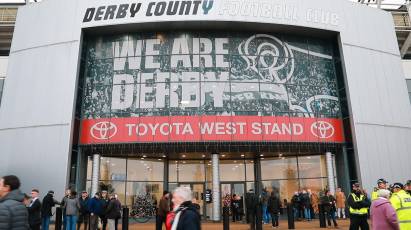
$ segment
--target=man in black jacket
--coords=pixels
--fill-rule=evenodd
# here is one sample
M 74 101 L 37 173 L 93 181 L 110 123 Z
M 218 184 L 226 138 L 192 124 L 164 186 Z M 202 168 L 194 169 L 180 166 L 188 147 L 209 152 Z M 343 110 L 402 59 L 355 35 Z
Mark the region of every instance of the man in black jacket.
M 80 206 L 79 214 L 78 225 L 77 229 L 80 230 L 81 228 L 82 223 L 84 223 L 84 230 L 87 230 L 88 225 L 90 216 L 90 213 L 88 209 L 88 204 L 89 200 L 88 193 L 85 191 L 83 191 L 79 200 Z
M 47 195 L 43 198 L 41 210 L 42 226 L 41 230 L 47 230 L 49 229 L 50 219 L 53 214 L 52 213 L 52 208 L 57 204 L 59 204 L 59 202 L 54 199 L 54 191 L 48 191 Z
M 27 209 L 23 203 L 24 198 L 24 194 L 21 193 L 19 189 L 20 187 L 20 182 L 18 178 L 13 175 L 5 176 L 0 179 L 0 229 L 15 230 L 25 230 L 29 228 L 28 221 L 28 214 Z
M 258 202 L 258 198 L 254 192 L 253 189 L 250 189 L 248 193 L 247 191 L 245 198 L 247 215 L 251 230 L 255 230 L 256 228 L 256 218 Z
M 35 189 L 32 189 L 31 194 L 31 201 L 27 208 L 28 210 L 29 217 L 29 221 L 30 229 L 33 230 L 40 230 L 41 220 L 41 203 L 39 199 L 39 190 Z
M 281 203 L 280 198 L 276 195 L 274 191 L 270 193 L 272 194 L 271 195 L 268 200 L 268 210 L 271 216 L 272 220 L 272 227 L 275 228 L 279 227 L 279 218 L 281 207 Z
M 367 221 L 369 206 L 370 208 L 371 203 L 366 193 L 360 188 L 360 184 L 359 183 L 355 183 L 354 185 L 353 183 L 353 190 L 349 197 L 348 198 L 348 204 L 350 211 L 350 230 L 357 230 L 361 227 L 361 230 L 369 230 L 369 226 Z

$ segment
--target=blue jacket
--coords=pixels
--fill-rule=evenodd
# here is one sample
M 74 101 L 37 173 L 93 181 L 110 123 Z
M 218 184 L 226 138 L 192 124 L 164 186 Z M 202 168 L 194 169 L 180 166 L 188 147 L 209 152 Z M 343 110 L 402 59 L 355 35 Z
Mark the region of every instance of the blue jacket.
M 88 205 L 88 211 L 96 215 L 101 215 L 103 213 L 103 209 L 102 204 L 98 198 L 94 197 L 93 198 L 89 200 Z

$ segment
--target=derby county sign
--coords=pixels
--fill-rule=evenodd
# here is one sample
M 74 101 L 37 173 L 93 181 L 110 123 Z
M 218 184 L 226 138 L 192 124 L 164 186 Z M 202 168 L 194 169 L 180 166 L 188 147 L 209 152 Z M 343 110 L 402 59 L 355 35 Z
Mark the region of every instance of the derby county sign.
M 148 17 L 162 16 L 165 15 L 171 16 L 176 15 L 207 15 L 213 6 L 213 0 L 187 0 L 185 1 L 168 1 L 150 2 L 150 1 L 142 3 L 122 4 L 105 5 L 105 6 L 87 8 L 83 19 L 83 23 L 94 21 L 103 21 L 117 19 L 127 18 L 132 18 L 136 17 L 141 10 L 144 3 L 146 5 L 144 8 L 145 10 L 144 15 Z

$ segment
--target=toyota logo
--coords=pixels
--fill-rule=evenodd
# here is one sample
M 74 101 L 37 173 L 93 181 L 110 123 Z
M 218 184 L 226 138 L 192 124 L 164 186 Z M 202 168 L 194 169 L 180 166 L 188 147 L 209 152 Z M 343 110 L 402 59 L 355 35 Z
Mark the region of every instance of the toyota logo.
M 90 130 L 90 133 L 92 137 L 98 140 L 106 140 L 111 138 L 117 133 L 117 129 L 116 125 L 112 123 L 107 121 L 102 121 L 104 122 L 100 122 L 93 125 Z
M 311 125 L 311 131 L 313 135 L 319 138 L 323 139 L 327 139 L 333 136 L 335 131 L 333 125 L 328 122 L 324 121 L 317 121 Z

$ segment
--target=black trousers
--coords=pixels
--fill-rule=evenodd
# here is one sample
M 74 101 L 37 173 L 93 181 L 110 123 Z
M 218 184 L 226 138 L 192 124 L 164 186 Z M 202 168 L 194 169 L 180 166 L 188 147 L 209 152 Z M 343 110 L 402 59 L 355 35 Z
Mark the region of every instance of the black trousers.
M 361 227 L 361 230 L 369 230 L 369 226 L 367 220 L 367 215 L 361 215 L 363 216 L 355 215 L 351 215 L 350 218 L 350 226 L 349 230 L 359 230 Z
M 272 221 L 272 226 L 274 227 L 278 227 L 279 225 L 279 214 L 277 213 L 270 213 Z
M 256 228 L 256 213 L 254 212 L 249 212 L 251 211 L 247 212 L 248 219 L 250 224 L 250 228 L 251 230 L 255 230 Z
M 106 217 L 104 216 L 100 216 L 100 218 L 102 225 L 102 230 L 106 230 L 108 221 Z
M 30 225 L 30 229 L 33 230 L 40 230 L 40 228 L 41 224 L 32 224 L 34 225 Z
M 80 214 L 77 222 L 77 229 L 80 230 L 81 228 L 81 226 L 84 222 L 84 230 L 87 230 L 89 226 L 89 222 L 90 216 L 88 213 L 82 214 Z
M 161 216 L 157 215 L 156 218 L 156 230 L 162 230 L 162 226 L 164 222 L 165 224 L 166 218 L 166 217 Z

